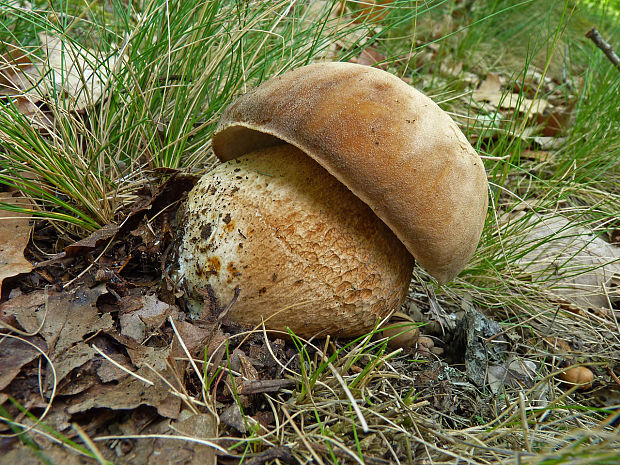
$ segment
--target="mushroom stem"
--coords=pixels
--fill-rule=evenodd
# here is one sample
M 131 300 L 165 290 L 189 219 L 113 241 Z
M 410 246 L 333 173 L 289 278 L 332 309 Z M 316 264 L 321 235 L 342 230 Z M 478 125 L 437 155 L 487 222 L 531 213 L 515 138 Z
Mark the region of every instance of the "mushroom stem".
M 236 288 L 240 289 L 239 297 L 227 314 L 228 319 L 246 325 L 257 325 L 264 321 L 267 328 L 284 330 L 288 327 L 297 334 L 305 337 L 320 333 L 338 336 L 353 336 L 372 330 L 379 318 L 384 318 L 400 307 L 406 296 L 414 263 L 413 258 L 397 237 L 367 206 L 316 162 L 298 149 L 287 144 L 267 148 L 222 164 L 202 178 L 190 194 L 186 205 L 185 232 L 180 251 L 180 272 L 195 299 L 194 308 L 199 312 L 202 307 L 198 291 L 210 284 L 220 307 L 232 299 Z

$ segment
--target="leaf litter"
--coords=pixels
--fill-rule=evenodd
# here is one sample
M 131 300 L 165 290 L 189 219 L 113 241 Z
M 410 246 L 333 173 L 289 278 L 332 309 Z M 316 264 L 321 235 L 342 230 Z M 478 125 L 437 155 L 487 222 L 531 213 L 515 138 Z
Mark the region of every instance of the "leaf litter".
M 77 423 L 93 440 L 104 457 L 114 463 L 192 463 L 239 462 L 242 456 L 256 464 L 273 457 L 296 463 L 313 452 L 326 459 L 333 454 L 343 462 L 355 455 L 354 423 L 343 388 L 327 367 L 326 356 L 340 354 L 331 362 L 354 396 L 372 433 L 358 433 L 360 453 L 366 463 L 389 463 L 423 454 L 447 460 L 472 453 L 445 447 L 449 444 L 469 443 L 467 429 L 472 417 L 507 422 L 519 415 L 520 394 L 527 408 L 554 407 L 554 389 L 568 390 L 555 375 L 573 364 L 589 363 L 596 376 L 592 388 L 570 395 L 613 413 L 614 390 L 600 364 L 604 353 L 586 330 L 576 340 L 574 329 L 560 329 L 571 321 L 563 315 L 544 314 L 529 323 L 539 332 L 548 332 L 550 326 L 561 335 L 551 351 L 547 342 L 531 341 L 519 326 L 501 326 L 470 301 L 451 300 L 415 283 L 404 312 L 424 324 L 419 342 L 411 348 L 391 349 L 379 335 L 356 342 L 285 340 L 260 330 L 251 332 L 218 321 L 207 304 L 199 320 L 189 320 L 182 311 L 183 291 L 165 292 L 169 279 L 164 276 L 170 239 L 163 232 L 173 215 L 159 215 L 166 203 L 154 199 L 142 202 L 125 234 L 115 229 L 74 250 L 65 272 L 81 277 L 63 290 L 59 285 L 32 290 L 31 276 L 47 268 L 53 277 L 60 262 L 52 260 L 12 285 L 11 297 L 0 304 L 1 321 L 29 335 L 50 358 L 55 368 L 57 396 L 52 399 L 53 378 L 37 351 L 25 350 L 16 357 L 20 345 L 0 337 L 0 348 L 10 369 L 3 376 L 3 392 L 31 412 L 31 418 L 4 397 L 3 407 L 15 425 L 32 426 L 29 437 L 51 457 L 63 457 L 62 463 L 81 463 L 83 457 L 50 441 L 36 420 L 52 400 L 52 407 L 42 421 L 71 441 L 79 438 L 72 424 Z M 33 460 L 30 448 L 11 443 L 3 453 L 13 460 Z M 484 434 L 485 447 L 503 455 L 502 429 Z M 559 410 L 547 414 L 554 421 L 573 422 Z M 171 198 L 175 202 L 186 189 L 171 185 L 164 191 L 179 193 Z M 562 447 L 562 440 L 537 434 Z M 101 255 L 85 274 L 79 271 Z M 246 446 L 257 437 L 257 447 L 249 451 Z M 299 442 L 301 424 L 307 443 Z M 592 421 L 586 416 L 579 416 L 580 423 Z M 498 396 L 505 396 L 506 403 L 497 403 Z M 584 313 L 583 324 L 593 317 Z M 154 237 L 164 241 L 155 247 Z
M 0 297 L 2 294 L 2 284 L 4 280 L 32 270 L 32 265 L 24 256 L 24 251 L 30 239 L 30 222 L 31 216 L 27 214 L 19 212 L 2 211 L 0 223 Z M 28 200 L 21 196 L 16 196 L 12 193 L 4 192 L 0 192 L 0 203 L 7 204 L 13 206 L 28 204 Z

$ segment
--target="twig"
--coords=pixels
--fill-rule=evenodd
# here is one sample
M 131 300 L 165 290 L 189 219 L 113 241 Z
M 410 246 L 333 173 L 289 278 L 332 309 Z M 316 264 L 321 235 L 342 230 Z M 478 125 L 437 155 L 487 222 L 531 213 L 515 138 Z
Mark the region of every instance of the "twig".
M 610 366 L 605 366 L 606 369 L 614 381 L 620 386 L 620 380 L 613 370 Z
M 266 463 L 277 459 L 282 462 L 289 464 L 294 463 L 292 454 L 290 448 L 285 446 L 281 446 L 279 447 L 273 447 L 262 453 L 251 457 L 243 462 L 247 465 L 263 465 Z
M 616 68 L 620 70 L 620 59 L 616 53 L 613 50 L 610 44 L 604 40 L 597 29 L 594 27 L 587 32 L 585 36 L 594 42 L 595 45 L 604 52 L 604 53 Z
M 531 453 L 531 449 L 529 437 L 529 429 L 525 405 L 525 399 L 522 391 L 519 391 L 519 397 L 518 399 L 522 426 L 523 430 L 523 434 L 526 450 Z
M 264 393 L 277 392 L 281 389 L 295 384 L 295 380 L 291 379 L 266 379 L 262 380 L 243 380 L 239 383 L 238 392 L 241 395 L 247 395 Z

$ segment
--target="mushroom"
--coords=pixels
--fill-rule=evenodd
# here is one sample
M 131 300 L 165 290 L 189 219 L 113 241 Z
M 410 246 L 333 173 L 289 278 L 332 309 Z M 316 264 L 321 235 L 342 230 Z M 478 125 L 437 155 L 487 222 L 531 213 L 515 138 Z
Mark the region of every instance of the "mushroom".
M 586 390 L 592 388 L 592 383 L 594 379 L 594 375 L 592 371 L 588 368 L 584 366 L 578 366 L 569 368 L 559 374 L 560 379 L 570 386 L 577 386 L 577 389 L 582 390 Z
M 391 74 L 371 67 L 346 63 L 319 63 L 300 68 L 272 78 L 226 107 L 213 137 L 214 154 L 224 163 L 202 177 L 190 193 L 184 211 L 184 232 L 179 252 L 179 272 L 187 288 L 193 312 L 200 312 L 204 288 L 220 310 L 230 304 L 225 318 L 248 326 L 263 323 L 269 329 L 289 329 L 301 336 L 320 334 L 355 336 L 371 330 L 378 321 L 400 307 L 406 296 L 415 260 L 442 284 L 457 276 L 474 253 L 483 228 L 487 207 L 487 181 L 482 161 L 452 119 L 430 99 Z

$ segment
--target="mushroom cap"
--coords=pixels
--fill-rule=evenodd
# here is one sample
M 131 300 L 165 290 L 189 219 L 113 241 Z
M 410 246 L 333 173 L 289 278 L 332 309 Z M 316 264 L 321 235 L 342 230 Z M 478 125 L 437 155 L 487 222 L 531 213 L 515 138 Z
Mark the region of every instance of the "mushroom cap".
M 261 148 L 287 143 L 297 147 L 315 160 L 369 206 L 394 233 L 422 266 L 441 283 L 451 280 L 462 270 L 475 251 L 483 228 L 488 204 L 486 175 L 482 161 L 453 120 L 430 99 L 395 76 L 374 68 L 353 63 L 315 63 L 290 71 L 267 81 L 238 99 L 225 109 L 213 137 L 213 149 L 220 160 L 227 161 Z

